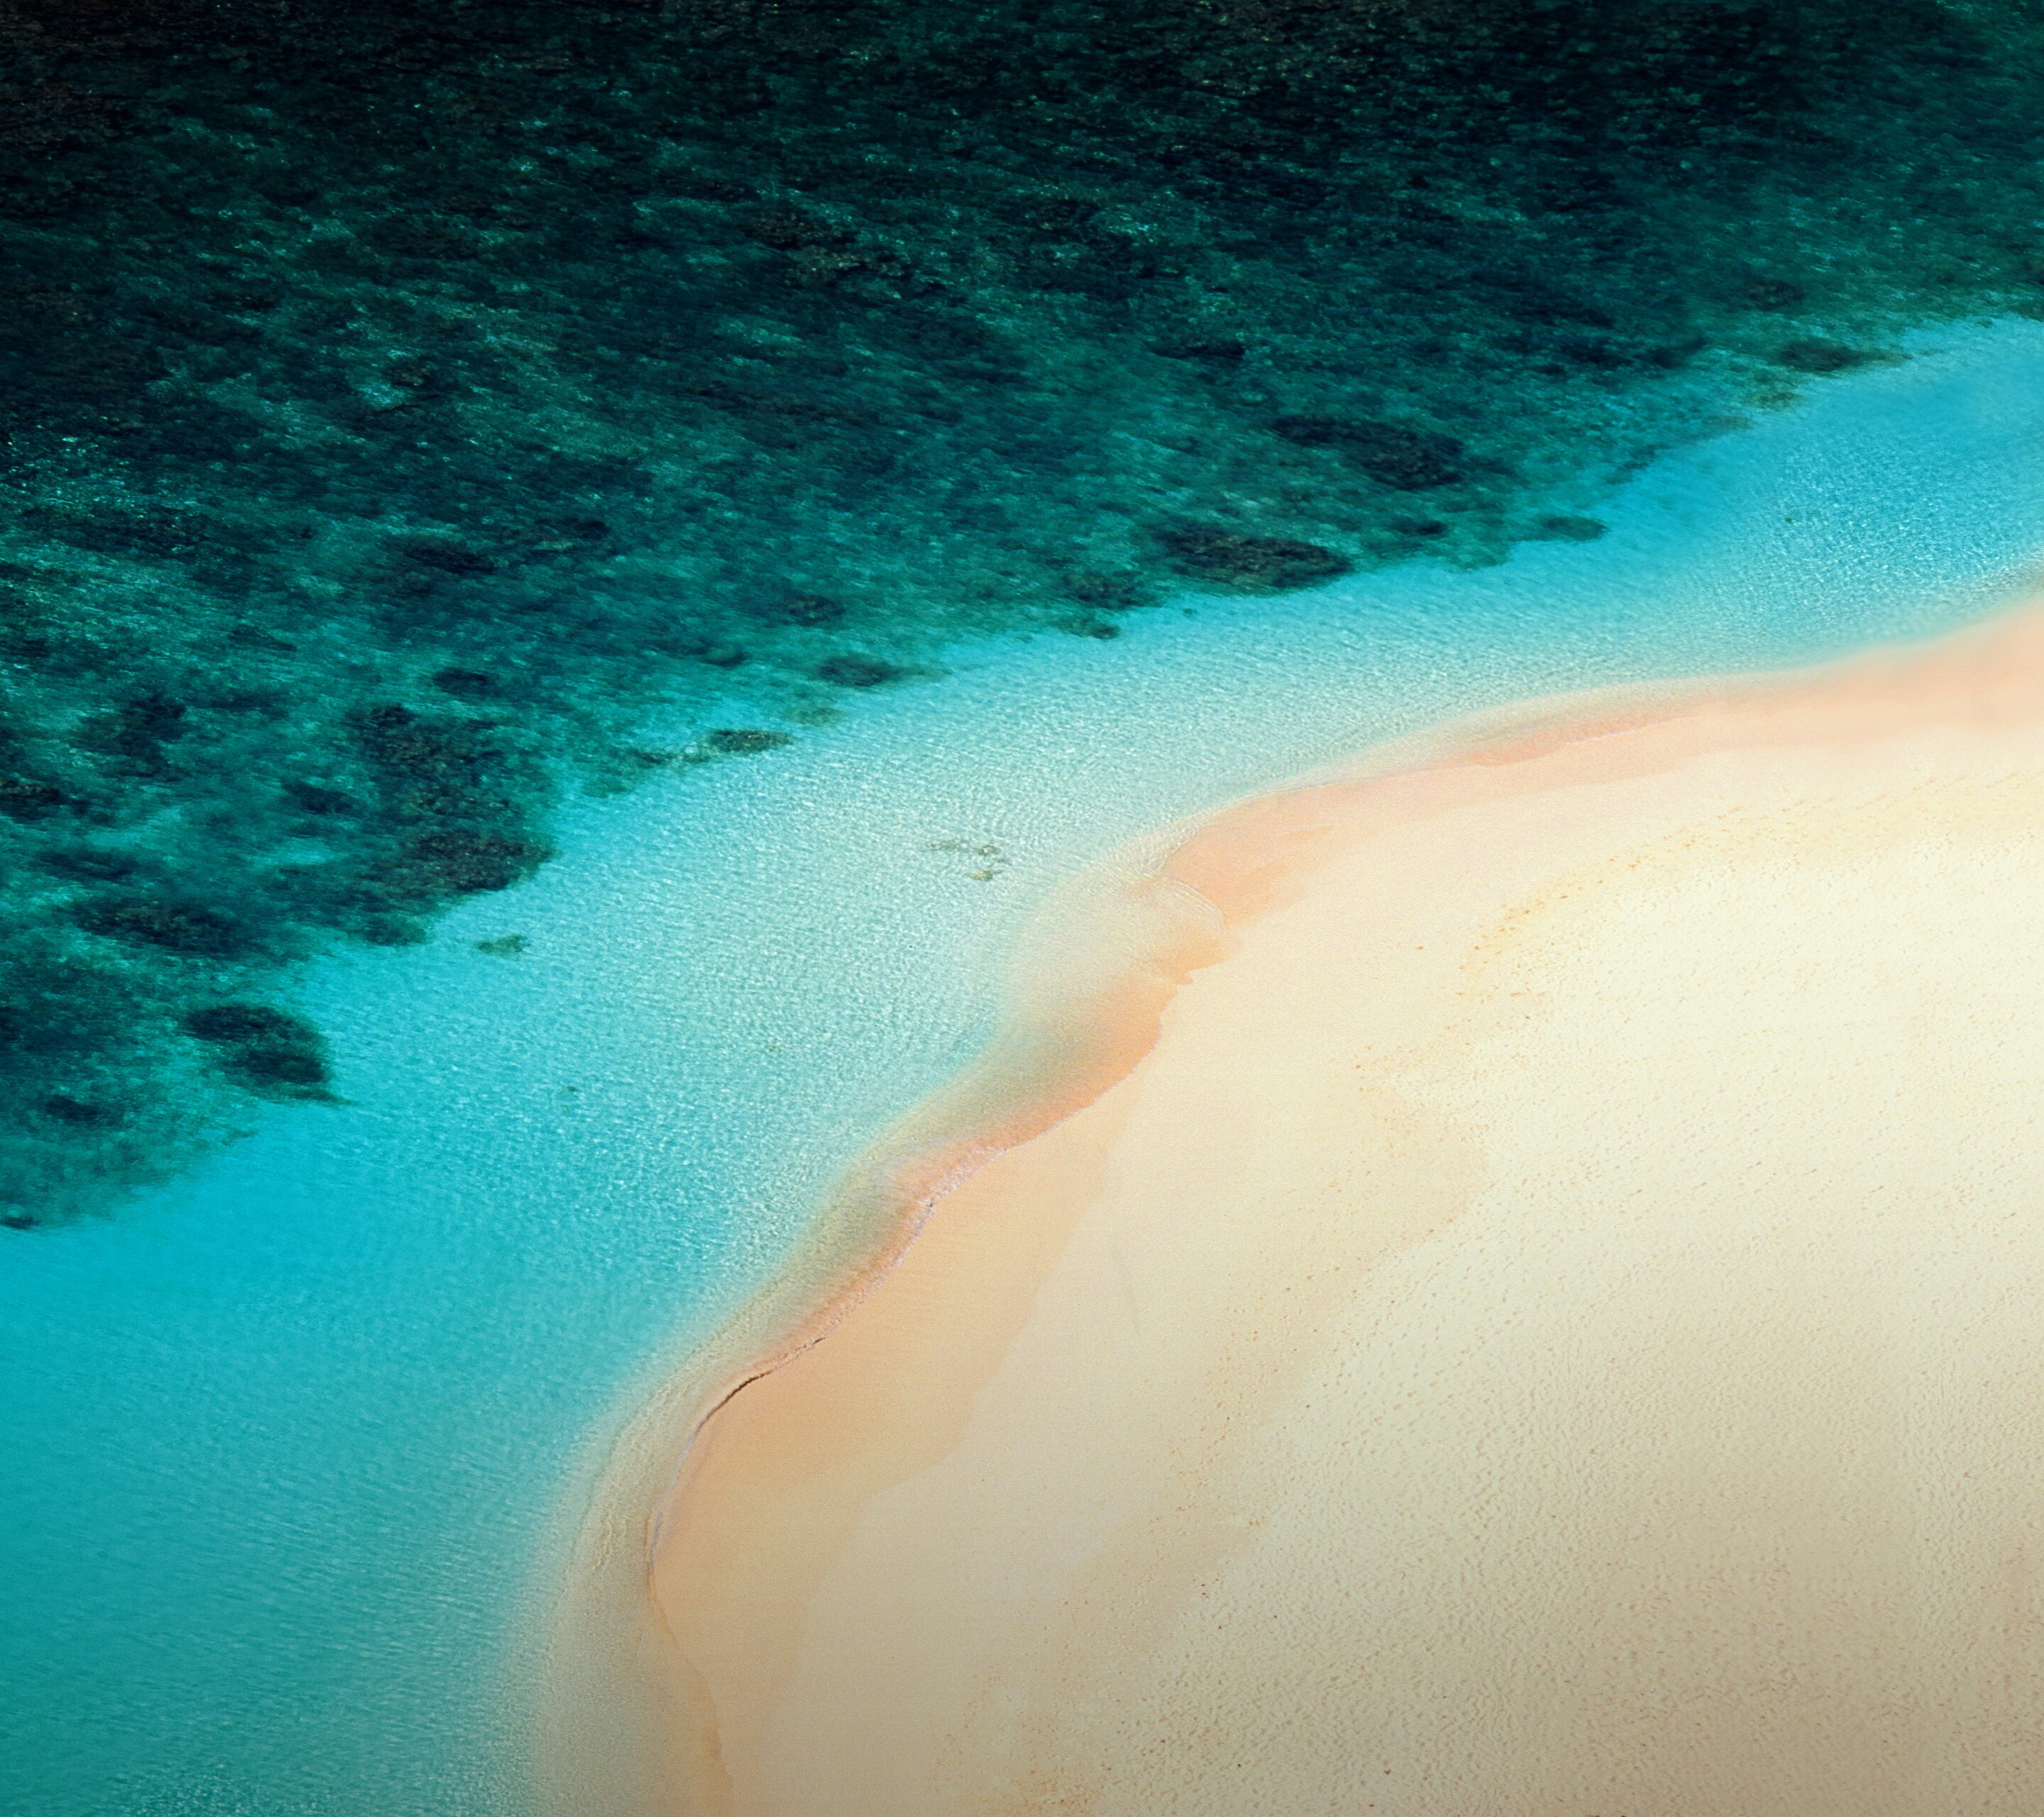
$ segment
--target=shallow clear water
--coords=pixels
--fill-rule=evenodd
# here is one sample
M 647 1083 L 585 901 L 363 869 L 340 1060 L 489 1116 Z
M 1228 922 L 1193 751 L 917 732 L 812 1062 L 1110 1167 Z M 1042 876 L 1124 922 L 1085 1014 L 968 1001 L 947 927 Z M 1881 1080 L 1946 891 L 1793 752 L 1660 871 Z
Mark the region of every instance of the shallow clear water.
M 308 981 L 305 1007 L 332 1035 L 343 1108 L 264 1114 L 248 1138 L 122 1220 L 45 1232 L 14 1249 L 0 1308 L 8 1466 L 0 1475 L 0 1572 L 11 1600 L 0 1642 L 0 1808 L 28 1817 L 188 1813 L 462 1817 L 524 1810 L 519 1744 L 548 1585 L 605 1435 L 703 1325 L 786 1251 L 824 1181 L 881 1124 L 946 1075 L 984 1035 L 1006 945 L 1045 886 L 1136 833 L 1388 734 L 1513 696 L 1630 677 L 1774 664 L 1954 623 L 2044 570 L 2044 325 L 1933 336 L 1918 360 L 1825 386 L 1808 405 L 1658 463 L 1610 505 L 1600 541 L 1522 544 L 1507 563 L 1472 574 L 1418 564 L 1273 601 L 1189 603 L 1140 617 L 1111 643 L 1062 637 L 959 648 L 944 681 L 866 697 L 838 724 L 765 756 L 695 771 L 570 816 L 560 861 L 531 884 L 458 910 L 427 948 L 337 957 Z M 473 943 L 517 932 L 525 953 L 487 957 Z

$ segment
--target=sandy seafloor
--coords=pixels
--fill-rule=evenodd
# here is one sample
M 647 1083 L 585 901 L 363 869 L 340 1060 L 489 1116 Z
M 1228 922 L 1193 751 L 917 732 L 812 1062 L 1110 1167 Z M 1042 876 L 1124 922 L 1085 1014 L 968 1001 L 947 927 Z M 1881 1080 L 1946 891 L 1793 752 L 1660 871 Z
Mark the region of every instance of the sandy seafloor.
M 523 1810 L 536 1646 L 585 1495 L 609 1439 L 637 1402 L 797 1242 L 824 1185 L 872 1135 L 969 1058 L 993 1023 L 1005 959 L 1030 906 L 1057 882 L 1141 833 L 1393 735 L 1512 698 L 1645 677 L 1775 666 L 1954 624 L 2020 591 L 2044 571 L 2044 326 L 1927 335 L 1918 359 L 1819 386 L 1803 406 L 1664 459 L 1608 502 L 1601 541 L 1523 545 L 1500 568 L 1461 574 L 1420 564 L 1273 601 L 1193 601 L 1139 617 L 1112 643 L 1058 638 L 959 650 L 947 679 L 874 697 L 781 752 L 704 770 L 570 815 L 559 862 L 531 885 L 458 912 L 425 951 L 335 957 L 307 979 L 306 1005 L 332 1037 L 344 1108 L 252 1116 L 250 1137 L 125 1216 L 14 1245 L 0 1311 L 10 1466 L 0 1479 L 0 1807 L 30 1817 L 140 1813 L 499 1817 Z M 479 956 L 472 942 L 517 931 L 531 946 L 516 960 Z

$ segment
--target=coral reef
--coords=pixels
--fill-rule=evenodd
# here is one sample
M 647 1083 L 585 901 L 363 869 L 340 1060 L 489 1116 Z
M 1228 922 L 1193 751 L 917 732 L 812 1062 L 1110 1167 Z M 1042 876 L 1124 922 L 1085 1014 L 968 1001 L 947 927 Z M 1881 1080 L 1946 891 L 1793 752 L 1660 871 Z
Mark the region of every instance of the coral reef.
M 912 681 L 961 632 L 1046 628 L 1097 636 L 1174 587 L 1268 591 L 1401 559 L 1484 563 L 1524 536 L 1591 536 L 1599 489 L 1652 450 L 1873 357 L 1906 322 L 2042 305 L 2037 15 L 2016 4 L 1688 0 L 679 0 L 670 5 L 518 0 L 0 0 L 0 1209 L 12 1227 L 75 1214 L 187 1158 L 246 1094 L 305 1101 L 329 1089 L 317 1035 L 294 1023 L 228 1035 L 325 942 L 414 940 L 447 902 L 513 884 L 546 859 L 549 809 L 563 787 L 620 788 L 669 760 L 633 743 L 650 715 L 743 696 L 750 718 L 797 728 L 865 688 Z M 709 733 L 688 760 L 743 759 L 787 735 L 760 728 Z

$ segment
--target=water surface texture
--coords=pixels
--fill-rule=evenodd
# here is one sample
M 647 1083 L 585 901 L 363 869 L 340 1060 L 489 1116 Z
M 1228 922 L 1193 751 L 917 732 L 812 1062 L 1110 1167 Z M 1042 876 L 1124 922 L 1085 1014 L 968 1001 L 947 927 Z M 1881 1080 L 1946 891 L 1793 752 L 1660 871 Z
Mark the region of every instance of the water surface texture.
M 325 1026 L 286 1001 L 294 967 L 335 946 L 418 942 L 446 905 L 515 885 L 547 861 L 563 796 L 748 755 L 940 666 L 959 636 L 1045 626 L 1108 641 L 1182 583 L 1253 597 L 1421 559 L 1474 567 L 1530 539 L 1589 537 L 1610 480 L 1739 411 L 1886 357 L 1911 326 L 2044 309 L 2044 22 L 2027 0 L 0 0 L 0 1219 L 37 1225 L 119 1204 L 129 1185 L 170 1174 L 263 1101 L 325 1101 L 336 1090 Z M 647 710 L 716 702 L 694 747 L 647 736 Z
M 690 765 L 563 814 L 558 859 L 528 882 L 459 905 L 423 946 L 344 951 L 313 966 L 291 1009 L 325 1031 L 333 1103 L 255 1109 L 245 1137 L 121 1212 L 25 1235 L 8 1252 L 0 1316 L 9 1466 L 0 1476 L 0 1807 L 25 1817 L 511 1817 L 528 1809 L 523 1751 L 550 1588 L 605 1438 L 704 1326 L 785 1255 L 831 1173 L 984 1039 L 1006 951 L 1029 904 L 1058 878 L 1143 832 L 1384 736 L 1531 692 L 1642 676 L 1776 664 L 1951 624 L 2044 573 L 2044 328 L 2020 321 L 1919 337 L 1911 360 L 1825 382 L 1808 402 L 1650 465 L 1600 507 L 1601 537 L 1527 541 L 1487 568 L 1418 561 L 1270 597 L 1177 595 L 1111 640 L 983 636 L 947 647 L 943 679 L 865 693 L 849 711 L 745 761 Z M 728 719 L 713 701 L 657 729 L 677 749 Z

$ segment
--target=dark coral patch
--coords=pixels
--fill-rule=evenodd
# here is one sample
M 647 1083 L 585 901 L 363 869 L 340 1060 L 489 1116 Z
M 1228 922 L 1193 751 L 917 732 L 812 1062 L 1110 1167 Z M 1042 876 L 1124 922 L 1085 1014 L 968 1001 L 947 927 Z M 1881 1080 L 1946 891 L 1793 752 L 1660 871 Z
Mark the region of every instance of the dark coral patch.
M 432 678 L 435 688 L 457 698 L 475 700 L 486 698 L 497 693 L 499 686 L 494 677 L 479 670 L 458 666 L 449 666 L 436 671 Z
M 765 621 L 816 628 L 835 625 L 843 620 L 847 610 L 840 601 L 809 592 L 791 591 L 755 608 L 755 616 Z
M 54 784 L 38 778 L 0 775 L 0 814 L 23 823 L 45 820 L 67 805 L 68 799 L 64 791 Z
M 236 1084 L 259 1095 L 286 1101 L 330 1101 L 331 1070 L 318 1030 L 305 1019 L 268 1005 L 243 1001 L 213 1004 L 194 1010 L 182 1020 L 183 1031 L 219 1049 L 218 1064 Z
M 728 755 L 753 755 L 784 747 L 792 742 L 791 734 L 764 728 L 715 728 L 706 734 L 706 743 L 718 753 Z
M 1572 515 L 1555 515 L 1541 518 L 1536 528 L 1537 536 L 1544 540 L 1588 543 L 1601 538 L 1606 532 L 1607 526 L 1596 519 Z
M 903 672 L 898 666 L 881 659 L 859 655 L 849 654 L 831 658 L 818 666 L 814 672 L 819 678 L 833 685 L 857 689 L 868 689 L 882 686 L 900 677 Z
M 238 957 L 252 950 L 251 931 L 240 920 L 195 901 L 153 897 L 99 897 L 81 905 L 75 912 L 79 924 L 90 932 L 137 947 L 151 947 L 189 957 L 214 959 Z
M 1347 558 L 1321 546 L 1295 539 L 1258 536 L 1199 524 L 1168 528 L 1158 535 L 1174 567 L 1183 575 L 1204 584 L 1243 592 L 1263 593 L 1294 590 L 1323 583 L 1350 571 L 1352 564 Z
M 398 896 L 428 901 L 505 889 L 530 876 L 551 853 L 543 842 L 521 837 L 461 829 L 446 829 L 421 836 L 381 868 L 380 879 Z
M 199 1039 L 214 1043 L 279 1042 L 311 1039 L 312 1026 L 300 1018 L 271 1005 L 246 1001 L 207 1005 L 188 1013 L 182 1020 L 185 1031 Z
M 1777 352 L 1776 358 L 1782 364 L 1796 371 L 1820 375 L 1836 374 L 1868 364 L 1877 358 L 1876 355 L 1827 340 L 1807 337 L 1785 344 Z
M 1385 421 L 1313 415 L 1278 417 L 1273 426 L 1282 437 L 1301 447 L 1331 448 L 1372 478 L 1394 490 L 1412 491 L 1431 490 L 1453 483 L 1464 476 L 1465 449 L 1461 440 L 1441 432 Z
M 238 1082 L 260 1095 L 295 1101 L 317 1101 L 329 1099 L 330 1069 L 324 1055 L 313 1048 L 298 1046 L 256 1045 L 240 1049 L 229 1056 L 225 1065 Z
M 406 540 L 398 545 L 398 553 L 416 567 L 442 574 L 459 578 L 478 578 L 496 571 L 497 563 L 482 552 L 451 541 L 427 538 Z

